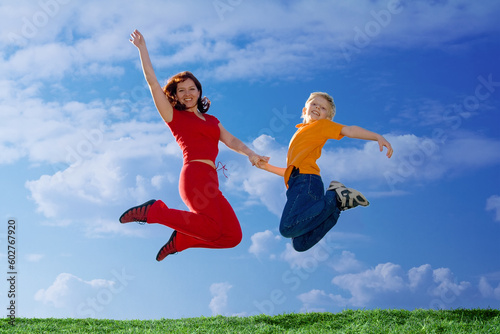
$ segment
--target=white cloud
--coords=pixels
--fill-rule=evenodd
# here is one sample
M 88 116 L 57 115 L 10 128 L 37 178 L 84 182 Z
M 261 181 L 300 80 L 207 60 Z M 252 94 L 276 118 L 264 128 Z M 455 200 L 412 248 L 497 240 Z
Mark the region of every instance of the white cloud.
M 44 306 L 35 305 L 42 317 L 53 317 L 57 313 L 57 317 L 88 318 L 97 318 L 95 317 L 109 318 L 109 313 L 112 308 L 111 304 L 115 301 L 116 297 L 136 278 L 128 274 L 123 267 L 121 271 L 115 270 L 111 270 L 112 280 L 100 279 L 85 280 L 69 273 L 62 273 L 58 275 L 53 283 L 47 289 L 39 289 L 34 296 L 34 300 L 40 303 Z
M 360 270 L 363 266 L 361 262 L 357 260 L 355 254 L 349 251 L 343 250 L 340 256 L 335 255 L 332 262 L 331 267 L 336 271 L 340 273 L 352 272 Z
M 213 283 L 210 287 L 210 292 L 213 296 L 210 302 L 209 307 L 214 315 L 224 314 L 226 310 L 228 299 L 228 293 L 232 286 L 232 285 L 226 282 L 221 283 Z
M 480 137 L 470 133 L 463 132 L 448 137 L 444 144 L 435 139 L 418 137 L 414 135 L 384 135 L 393 147 L 395 153 L 390 160 L 380 151 L 376 142 L 365 142 L 361 149 L 353 148 L 342 148 L 332 149 L 331 146 L 326 146 L 318 163 L 321 169 L 324 180 L 336 179 L 348 185 L 352 182 L 364 181 L 365 188 L 375 187 L 383 192 L 388 188 L 394 191 L 401 191 L 401 188 L 406 189 L 407 185 L 415 182 L 432 181 L 447 175 L 449 177 L 469 171 L 498 164 L 500 160 L 500 142 L 493 139 Z M 354 139 L 345 138 L 340 141 L 349 141 Z M 343 142 L 336 145 L 344 145 Z
M 451 270 L 447 268 L 434 269 L 428 264 L 413 268 L 406 272 L 399 265 L 391 263 L 382 263 L 373 268 L 355 273 L 346 274 L 335 276 L 332 280 L 334 287 L 332 292 L 317 289 L 297 296 L 303 303 L 303 309 L 310 310 L 320 307 L 324 309 L 335 307 L 392 307 L 415 308 L 446 308 L 459 307 L 462 300 L 475 298 L 475 289 L 469 281 L 457 282 Z M 491 297 L 494 293 L 492 288 L 487 283 L 485 279 L 480 282 L 479 288 L 482 293 Z M 346 291 L 348 294 L 339 294 L 338 291 Z
M 44 166 L 42 175 L 35 179 L 27 181 L 25 185 L 37 207 L 37 211 L 50 220 L 45 224 L 63 226 L 76 221 L 83 222 L 88 234 L 101 235 L 113 233 L 132 234 L 127 227 L 117 227 L 108 222 L 114 221 L 115 225 L 119 216 L 126 208 L 161 194 L 165 198 L 164 186 L 176 185 L 183 157 L 177 151 L 169 152 L 167 148 L 174 140 L 169 134 L 168 128 L 161 122 L 148 122 L 135 120 L 119 122 L 109 125 L 104 125 L 111 112 L 103 102 L 94 101 L 87 104 L 74 102 L 64 104 L 43 102 L 27 93 L 21 91 L 15 96 L 7 96 L 6 100 L 12 109 L 0 114 L 0 119 L 6 127 L 0 135 L 0 147 L 12 148 L 0 160 L 4 163 L 11 163 L 26 156 L 33 164 Z M 174 198 L 178 202 L 177 193 L 167 192 L 167 199 Z M 164 162 L 168 156 L 168 165 Z
M 306 74 L 326 62 L 345 61 L 345 49 L 349 48 L 353 54 L 366 51 L 367 47 L 404 47 L 413 48 L 423 46 L 440 48 L 444 45 L 461 47 L 465 44 L 455 42 L 498 31 L 496 16 L 500 7 L 497 2 L 474 3 L 457 0 L 442 2 L 417 1 L 405 3 L 389 12 L 388 4 L 397 2 L 368 1 L 352 2 L 296 1 L 290 4 L 272 3 L 265 1 L 243 2 L 232 5 L 230 10 L 221 15 L 212 2 L 198 1 L 189 6 L 182 4 L 154 1 L 146 6 L 114 1 L 104 2 L 88 1 L 84 7 L 71 2 L 63 3 L 56 1 L 24 3 L 18 7 L 5 3 L 0 4 L 1 12 L 10 14 L 0 22 L 2 50 L 8 48 L 9 56 L 0 61 L 0 68 L 7 77 L 43 78 L 49 79 L 57 75 L 93 75 L 120 75 L 123 69 L 109 64 L 113 61 L 137 57 L 135 50 L 127 41 L 128 35 L 136 26 L 145 33 L 155 64 L 162 67 L 200 63 L 199 73 L 221 79 L 256 78 L 270 75 L 291 78 Z M 169 48 L 175 44 L 175 51 L 157 56 L 159 45 Z M 186 27 L 185 22 L 177 18 L 191 16 L 192 25 Z M 59 4 L 48 9 L 40 3 Z M 157 22 L 169 22 L 168 27 Z
M 314 289 L 306 293 L 302 293 L 296 297 L 301 301 L 303 305 L 302 304 L 301 312 L 327 312 L 327 308 L 331 303 L 334 296 L 329 294 L 322 290 Z
M 431 282 L 433 273 L 430 264 L 426 264 L 419 267 L 417 267 L 410 269 L 408 273 L 409 287 L 411 291 L 416 291 L 417 288 L 423 284 L 426 284 L 426 282 Z
M 252 243 L 248 250 L 249 253 L 253 254 L 258 258 L 262 256 L 262 255 L 266 255 L 270 258 L 274 258 L 274 253 L 272 253 L 273 248 L 277 245 L 282 238 L 278 235 L 274 235 L 274 233 L 269 230 L 262 232 L 258 232 L 251 236 Z
M 86 103 L 76 101 L 60 102 L 46 102 L 39 98 L 39 89 L 36 85 L 24 88 L 18 82 L 0 81 L 0 87 L 6 87 L 1 92 L 0 121 L 5 127 L 0 134 L 0 148 L 6 148 L 0 159 L 0 163 L 13 163 L 25 157 L 36 168 L 40 168 L 42 175 L 25 183 L 40 213 L 49 219 L 45 224 L 59 226 L 66 226 L 75 221 L 83 222 L 88 235 L 98 236 L 114 233 L 132 235 L 128 227 L 114 226 L 120 214 L 127 208 L 160 193 L 165 197 L 164 186 L 176 185 L 183 157 L 178 151 L 167 148 L 175 142 L 164 123 L 157 120 L 156 112 L 150 109 L 143 109 L 136 119 L 123 121 L 121 113 L 126 112 L 128 119 L 140 102 L 113 100 L 102 101 L 96 100 Z M 157 121 L 147 122 L 153 115 Z M 176 194 L 167 193 L 177 200 Z M 114 123 L 109 123 L 109 119 L 115 119 Z M 168 157 L 168 166 L 164 161 Z
M 43 254 L 31 253 L 33 254 L 27 254 L 26 256 L 26 260 L 29 262 L 38 262 L 46 256 Z
M 224 187 L 230 192 L 240 195 L 243 189 L 246 198 L 244 199 L 246 206 L 262 205 L 278 217 L 280 217 L 286 200 L 286 189 L 284 185 L 283 178 L 252 166 L 246 157 L 237 155 L 221 144 L 218 160 L 226 162 L 228 178 L 224 180 Z M 272 157 L 270 163 L 280 166 L 285 166 L 286 148 L 278 145 L 273 138 L 266 135 L 261 135 L 248 145 L 250 147 L 259 154 Z
M 85 296 L 95 294 L 99 289 L 112 287 L 116 282 L 102 279 L 95 279 L 90 281 L 86 281 L 74 275 L 67 273 L 60 273 L 51 286 L 46 289 L 41 289 L 36 292 L 34 299 L 45 304 L 53 306 L 56 308 L 67 308 L 74 310 L 79 303 L 83 302 Z
M 348 300 L 338 295 L 339 300 L 346 302 L 350 305 L 358 307 L 362 307 L 367 305 L 371 301 L 373 293 L 398 292 L 404 289 L 404 274 L 400 266 L 390 263 L 376 265 L 376 267 L 357 274 L 352 274 L 340 275 L 333 278 L 332 283 L 345 290 L 348 290 L 351 296 Z
M 491 286 L 486 277 L 481 277 L 480 279 L 479 286 L 479 290 L 481 294 L 483 297 L 488 299 L 492 298 L 498 300 L 500 300 L 500 282 L 496 288 Z
M 127 208 L 153 198 L 162 198 L 170 203 L 179 201 L 177 192 L 165 192 L 159 182 L 158 173 L 162 172 L 166 175 L 175 174 L 175 169 L 180 170 L 181 160 L 171 158 L 168 165 L 169 171 L 165 171 L 164 154 L 161 147 L 153 137 L 138 140 L 124 140 L 104 141 L 103 146 L 109 147 L 109 151 L 105 149 L 102 153 L 93 153 L 72 165 L 51 175 L 43 175 L 38 179 L 25 182 L 40 213 L 57 225 L 59 221 L 67 223 L 77 221 L 82 222 L 87 236 L 102 236 L 110 234 L 137 235 L 142 234 L 118 223 L 118 217 Z M 172 176 L 171 185 L 164 182 L 166 186 L 173 186 L 177 189 L 177 177 Z
M 436 285 L 433 289 L 429 290 L 431 294 L 437 297 L 445 298 L 450 295 L 453 296 L 459 296 L 465 291 L 471 287 L 471 283 L 463 281 L 456 284 L 453 274 L 449 268 L 439 268 L 434 270 L 433 271 L 433 280 Z
M 285 249 L 280 255 L 280 259 L 288 263 L 292 269 L 305 269 L 309 272 L 314 272 L 324 262 L 331 258 L 332 251 L 331 246 L 326 244 L 324 239 L 312 248 L 306 252 L 298 252 L 292 247 L 291 242 L 288 242 L 285 247 Z
M 496 221 L 500 221 L 500 196 L 496 195 L 492 195 L 487 199 L 486 208 L 487 211 L 493 211 L 495 212 L 495 216 L 494 220 Z
M 324 263 L 339 272 L 347 272 L 362 268 L 362 263 L 355 259 L 355 255 L 348 251 L 342 251 L 338 256 L 336 252 L 350 243 L 356 242 L 365 242 L 369 239 L 366 236 L 358 234 L 341 232 L 330 232 L 316 245 L 306 252 L 298 252 L 293 249 L 290 241 L 287 241 L 285 249 L 280 255 L 280 259 L 288 263 L 292 269 L 306 269 L 313 272 L 320 265 Z

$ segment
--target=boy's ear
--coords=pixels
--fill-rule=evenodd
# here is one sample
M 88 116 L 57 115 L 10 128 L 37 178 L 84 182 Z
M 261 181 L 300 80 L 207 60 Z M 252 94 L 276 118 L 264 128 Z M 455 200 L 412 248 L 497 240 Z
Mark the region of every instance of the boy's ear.
M 305 115 L 305 113 L 307 109 L 305 106 L 302 110 L 302 115 Z

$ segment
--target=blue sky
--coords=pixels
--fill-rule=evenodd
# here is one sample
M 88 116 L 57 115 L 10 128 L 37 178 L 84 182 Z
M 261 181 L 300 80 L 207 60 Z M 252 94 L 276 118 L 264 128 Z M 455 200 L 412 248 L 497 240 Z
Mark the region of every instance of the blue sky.
M 7 274 L 6 229 L 10 218 L 17 220 L 17 317 L 87 317 L 121 319 L 153 319 L 221 315 L 273 314 L 365 308 L 498 308 L 500 304 L 500 135 L 500 83 L 499 1 L 303 1 L 152 1 L 147 2 L 42 0 L 0 4 L 0 164 L 1 266 Z M 202 81 L 204 93 L 212 100 L 211 111 L 228 130 L 277 166 L 284 166 L 287 147 L 307 96 L 314 91 L 326 91 L 334 97 L 337 107 L 336 122 L 348 125 L 358 125 L 385 135 L 396 150 L 391 160 L 379 152 L 375 143 L 346 139 L 326 143 L 319 163 L 325 184 L 335 179 L 363 192 L 372 204 L 342 213 L 337 225 L 316 247 L 304 253 L 296 253 L 278 231 L 279 218 L 285 202 L 285 188 L 282 179 L 251 166 L 246 158 L 221 146 L 218 160 L 227 166 L 227 178 L 219 172 L 221 188 L 239 217 L 244 239 L 236 248 L 223 250 L 190 249 L 157 263 L 154 256 L 171 234 L 169 227 L 118 223 L 118 217 L 127 208 L 152 198 L 161 199 L 173 208 L 185 208 L 176 190 L 183 158 L 171 134 L 155 110 L 144 80 L 136 48 L 127 39 L 136 27 L 144 34 L 160 82 L 179 71 L 190 70 Z M 8 307 L 7 283 L 0 284 L 0 300 Z

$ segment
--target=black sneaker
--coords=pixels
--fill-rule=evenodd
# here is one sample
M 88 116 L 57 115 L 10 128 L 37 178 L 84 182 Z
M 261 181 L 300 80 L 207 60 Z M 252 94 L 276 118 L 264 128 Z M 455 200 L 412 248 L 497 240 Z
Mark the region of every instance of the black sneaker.
M 119 219 L 119 220 L 122 224 L 124 223 L 135 222 L 140 222 L 145 223 L 147 220 L 147 215 L 150 208 L 150 207 L 157 201 L 153 199 L 151 200 L 146 202 L 138 206 L 134 207 L 131 208 L 124 212 Z
M 177 253 L 176 244 L 175 240 L 176 238 L 177 231 L 174 230 L 171 236 L 168 241 L 159 251 L 156 257 L 156 261 L 161 261 L 169 255 Z

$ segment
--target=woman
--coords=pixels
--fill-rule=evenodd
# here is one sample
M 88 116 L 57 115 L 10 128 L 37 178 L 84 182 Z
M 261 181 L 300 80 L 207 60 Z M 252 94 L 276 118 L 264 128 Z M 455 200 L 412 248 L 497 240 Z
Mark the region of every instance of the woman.
M 247 156 L 253 165 L 270 159 L 259 155 L 250 149 L 240 140 L 228 132 L 214 116 L 206 114 L 210 106 L 210 102 L 206 97 L 202 99 L 202 88 L 200 83 L 191 72 L 182 72 L 170 78 L 164 88 L 160 86 L 153 69 L 144 38 L 136 29 L 131 35 L 130 41 L 138 48 L 145 78 L 150 88 L 155 105 L 161 116 L 171 131 L 183 152 L 184 161 L 179 180 L 179 189 L 181 197 L 191 211 L 185 211 L 168 208 L 161 200 L 152 200 L 128 210 L 120 217 L 120 223 L 127 223 L 133 221 L 162 224 L 174 230 L 168 242 L 161 248 L 156 257 L 157 261 L 161 261 L 167 256 L 193 247 L 214 248 L 231 248 L 239 244 L 242 238 L 241 227 L 232 208 L 219 189 L 215 160 L 218 153 L 218 144 L 219 140 L 231 149 Z

